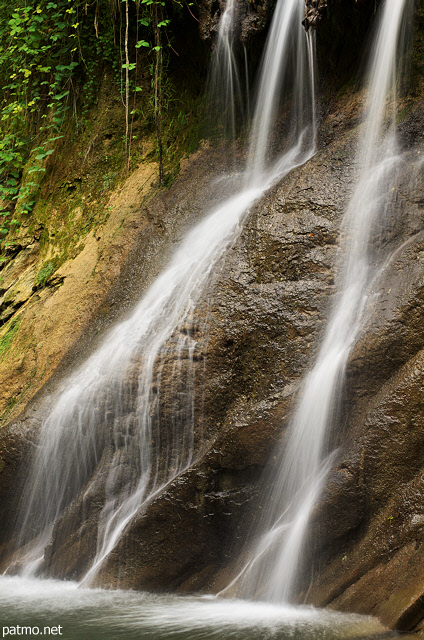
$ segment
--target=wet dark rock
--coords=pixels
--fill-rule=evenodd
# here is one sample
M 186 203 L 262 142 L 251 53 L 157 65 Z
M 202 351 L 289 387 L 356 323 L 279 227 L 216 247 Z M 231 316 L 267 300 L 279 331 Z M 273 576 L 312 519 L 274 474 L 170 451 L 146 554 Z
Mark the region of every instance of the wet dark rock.
M 241 42 L 246 42 L 251 39 L 257 34 L 263 31 L 271 18 L 276 2 L 275 0 L 239 0 L 236 4 L 235 27 L 239 34 Z M 226 4 L 225 0 L 202 0 L 199 13 L 200 19 L 200 25 L 199 25 L 201 37 L 205 40 L 213 40 L 216 35 L 219 19 L 222 13 L 225 9 Z
M 311 361 L 330 308 L 330 297 L 334 290 L 334 264 L 337 248 L 338 226 L 346 197 L 345 181 L 351 170 L 333 171 L 334 148 L 319 154 L 304 167 L 296 170 L 254 206 L 237 241 L 226 254 L 191 318 L 178 327 L 160 356 L 157 365 L 161 372 L 161 432 L 164 443 L 183 407 L 177 405 L 182 396 L 173 383 L 174 346 L 182 336 L 193 336 L 197 341 L 194 363 L 183 357 L 178 366 L 181 379 L 186 379 L 189 366 L 193 366 L 199 391 L 194 430 L 194 464 L 167 485 L 152 501 L 141 508 L 96 578 L 96 583 L 159 590 L 214 590 L 230 576 L 228 566 L 242 549 L 246 531 L 260 515 L 257 504 L 260 494 L 262 472 L 288 421 L 298 383 Z M 104 499 L 104 477 L 112 454 L 107 449 L 91 481 L 72 502 L 56 524 L 44 568 L 53 577 L 81 578 L 92 560 L 100 506 Z M 153 443 L 159 461 L 166 460 L 160 447 Z M 166 467 L 159 473 L 166 479 Z
M 251 208 L 239 237 L 226 253 L 192 315 L 177 327 L 157 359 L 156 370 L 161 372 L 162 386 L 155 379 L 150 390 L 160 406 L 160 428 L 165 437 L 171 433 L 175 418 L 184 426 L 185 397 L 173 374 L 178 344 L 191 338 L 197 342 L 191 359 L 186 348 L 179 363 L 181 380 L 192 374 L 200 391 L 194 409 L 193 463 L 173 478 L 161 440 L 153 442 L 162 489 L 137 512 L 94 580 L 97 585 L 166 591 L 217 591 L 230 581 L 243 554 L 247 534 L 261 521 L 261 501 L 267 482 L 264 471 L 273 460 L 275 448 L 282 445 L 302 378 L 314 361 L 334 298 L 341 217 L 353 186 L 353 162 L 359 98 L 355 95 L 342 113 L 336 108 L 321 125 L 321 149 L 305 166 L 295 169 Z M 350 355 L 340 417 L 331 437 L 339 452 L 311 521 L 311 552 L 299 585 L 298 599 L 341 610 L 375 614 L 387 624 L 406 632 L 419 624 L 423 616 L 423 572 L 424 510 L 423 506 L 424 428 L 424 228 L 423 169 L 418 156 L 424 107 L 419 103 L 401 126 L 407 156 L 398 187 L 387 209 L 387 228 L 380 230 L 380 258 L 385 260 L 374 281 L 366 320 Z M 88 569 L 95 554 L 98 522 L 105 500 L 105 481 L 115 452 L 123 453 L 119 482 L 130 483 L 132 460 L 124 457 L 126 438 L 135 437 L 135 429 L 121 423 L 104 400 L 104 411 L 97 417 L 102 451 L 89 479 L 56 521 L 51 544 L 47 549 L 43 569 L 51 577 L 80 579 Z M 161 197 L 146 205 L 147 230 L 141 231 L 136 263 L 144 286 L 120 280 L 110 295 L 110 308 L 142 291 L 153 279 L 183 234 L 202 214 L 209 201 L 224 197 L 221 180 L 210 181 L 210 174 L 222 160 L 212 151 L 204 153 L 202 162 Z M 40 421 L 27 419 L 9 426 L 0 434 L 0 516 L 3 557 L 17 511 L 17 498 Z M 139 361 L 136 357 L 123 383 L 129 397 L 136 384 Z M 106 435 L 113 420 L 116 426 L 116 441 Z M 84 344 L 74 361 L 79 362 L 84 355 Z M 238 176 L 228 191 L 237 188 Z
M 316 28 L 322 20 L 326 15 L 327 11 L 327 0 L 305 0 L 305 17 L 302 23 L 307 32 L 310 28 Z
M 24 485 L 28 469 L 28 461 L 33 454 L 38 435 L 39 421 L 27 417 L 24 421 L 15 423 L 1 434 L 0 467 L 0 520 L 2 524 L 0 528 L 0 562 L 7 556 L 14 544 L 14 531 L 18 520 L 20 504 L 19 500 L 20 494 L 16 489 Z
M 326 605 L 336 609 L 376 615 L 388 626 L 403 631 L 412 631 L 424 617 L 423 601 L 422 544 L 424 537 L 424 518 L 422 505 L 424 414 L 424 330 L 422 320 L 424 312 L 423 247 L 424 211 L 420 194 L 424 171 L 415 146 L 421 134 L 416 134 L 409 139 L 413 145 L 405 160 L 405 171 L 401 173 L 393 221 L 389 219 L 389 234 L 381 239 L 387 257 L 377 274 L 370 294 L 366 320 L 348 361 L 346 385 L 338 437 L 340 444 L 337 463 L 329 476 L 320 504 L 316 506 L 311 534 L 315 551 L 314 582 L 307 599 L 320 606 Z M 411 117 L 412 123 L 422 117 L 422 106 Z M 405 122 L 403 128 L 413 131 Z

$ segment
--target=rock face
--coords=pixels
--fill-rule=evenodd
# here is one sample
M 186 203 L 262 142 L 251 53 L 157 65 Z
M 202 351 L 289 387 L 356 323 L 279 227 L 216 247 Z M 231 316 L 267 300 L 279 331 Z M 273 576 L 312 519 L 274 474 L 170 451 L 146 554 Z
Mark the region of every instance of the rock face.
M 181 590 L 210 589 L 217 573 L 226 565 L 241 519 L 252 518 L 252 499 L 256 496 L 260 473 L 286 422 L 298 381 L 308 365 L 328 310 L 329 297 L 334 287 L 332 267 L 336 250 L 337 226 L 345 195 L 341 176 L 332 170 L 328 153 L 316 157 L 308 167 L 296 172 L 252 211 L 239 238 L 223 261 L 217 277 L 199 306 L 196 322 L 202 327 L 202 314 L 208 314 L 208 334 L 204 379 L 202 427 L 204 438 L 198 461 L 188 470 L 176 478 L 131 524 L 97 578 L 100 584 L 118 584 L 127 587 Z M 74 504 L 58 523 L 48 558 L 48 571 L 51 576 L 77 576 L 86 569 L 74 545 L 90 546 L 84 535 L 85 524 L 70 536 L 69 532 L 76 521 Z M 162 430 L 171 418 L 164 410 Z M 87 532 L 88 541 L 94 536 L 92 530 Z
M 240 35 L 241 42 L 245 43 L 250 40 L 258 33 L 262 31 L 270 20 L 275 4 L 275 0 L 236 0 L 236 17 L 235 22 Z M 202 0 L 200 7 L 200 31 L 201 37 L 205 40 L 213 40 L 215 36 L 220 16 L 225 9 L 226 4 L 225 0 Z
M 302 23 L 307 31 L 311 28 L 316 28 L 325 16 L 327 12 L 327 0 L 306 0 L 305 7 L 305 17 Z
M 338 220 L 343 209 L 346 192 L 344 181 L 350 170 L 349 164 L 332 163 L 333 149 L 318 155 L 306 168 L 295 171 L 252 210 L 236 243 L 223 260 L 198 306 L 192 325 L 198 327 L 203 356 L 198 363 L 204 383 L 200 385 L 203 410 L 196 429 L 204 435 L 198 439 L 195 465 L 169 485 L 134 522 L 99 577 L 99 582 L 139 587 L 188 590 L 207 587 L 226 563 L 241 519 L 256 511 L 252 505 L 261 472 L 287 418 L 296 386 L 317 347 L 315 336 L 319 335 L 329 307 L 329 297 L 334 288 L 332 267 L 336 250 Z M 109 461 L 105 452 L 89 486 L 69 506 L 57 523 L 44 568 L 51 576 L 80 577 L 88 567 L 93 555 L 99 512 L 102 506 L 102 479 Z M 187 180 L 181 179 L 165 196 L 143 209 L 142 218 L 154 221 L 162 220 L 163 237 L 149 261 L 159 269 L 178 232 L 175 225 L 181 219 L 180 233 L 205 210 L 205 202 L 222 196 L 222 186 L 210 180 L 210 172 L 220 159 L 212 152 L 206 152 L 190 170 Z M 32 428 L 43 408 L 22 417 L 18 429 Z M 6 475 L 2 493 L 4 505 L 16 501 L 16 487 L 9 488 Z M 174 545 L 158 534 L 158 518 L 179 542 Z M 190 520 L 194 535 L 188 537 L 185 527 L 179 528 L 181 506 Z M 164 391 L 163 429 L 174 418 Z M 2 431 L 4 447 L 17 426 Z M 141 248 L 145 248 L 146 227 L 140 234 Z M 122 571 L 122 557 L 127 557 L 126 568 Z M 183 554 L 183 541 L 191 539 Z M 145 281 L 145 270 L 139 277 Z M 3 541 L 9 534 L 3 530 Z
M 18 246 L 15 250 L 17 255 L 15 259 L 6 264 L 2 271 L 0 294 L 0 323 L 3 324 L 8 321 L 25 302 L 33 295 L 35 282 L 37 273 L 33 264 L 38 255 L 39 249 L 39 241 L 30 239 L 24 246 Z
M 288 423 L 301 378 L 312 364 L 331 305 L 340 220 L 351 189 L 357 110 L 351 97 L 344 109 L 329 113 L 321 129 L 321 150 L 304 166 L 295 170 L 251 209 L 239 237 L 222 260 L 188 325 L 177 327 L 171 342 L 190 329 L 200 344 L 196 374 L 202 394 L 202 411 L 197 412 L 197 438 L 195 462 L 166 486 L 128 525 L 121 539 L 96 577 L 96 584 L 166 591 L 217 591 L 229 583 L 245 550 L 246 531 L 260 521 L 260 498 L 266 487 L 264 470 Z M 424 332 L 422 328 L 424 231 L 423 180 L 422 164 L 417 162 L 424 111 L 419 103 L 401 127 L 408 150 L 399 190 L 393 197 L 394 222 L 383 240 L 388 259 L 375 280 L 366 323 L 350 356 L 341 421 L 335 439 L 340 445 L 339 454 L 311 523 L 313 584 L 310 588 L 308 571 L 299 585 L 299 599 L 308 585 L 307 600 L 321 606 L 378 615 L 389 626 L 409 631 L 423 619 L 421 561 L 424 520 L 422 504 L 422 469 Z M 55 525 L 52 542 L 46 552 L 43 572 L 56 578 L 81 578 L 94 558 L 97 523 L 104 499 L 104 477 L 108 464 L 107 449 L 86 487 L 70 503 Z M 219 158 L 207 149 L 167 194 L 142 209 L 143 218 L 162 229 L 150 258 L 150 278 L 158 271 L 176 236 L 200 216 L 220 185 L 208 176 Z M 28 412 L 1 433 L 0 489 L 2 517 L 1 550 L 6 567 L 10 560 L 10 538 L 17 513 L 17 498 L 42 415 L 43 408 Z M 173 418 L 172 384 L 167 388 L 167 370 L 173 363 L 164 364 L 163 429 Z M 125 277 L 109 292 L 109 299 L 125 294 Z M 145 251 L 145 226 L 139 236 L 140 250 Z
M 421 193 L 423 178 L 422 165 L 412 151 L 406 157 L 406 169 L 399 189 L 397 210 L 405 227 L 397 232 L 397 248 L 392 250 L 373 287 L 366 322 L 350 357 L 347 378 L 342 444 L 338 464 L 329 479 L 322 503 L 317 510 L 316 533 L 325 544 L 316 543 L 316 554 L 327 561 L 308 596 L 316 604 L 377 615 L 388 626 L 404 631 L 412 630 L 424 617 L 421 547 L 424 533 L 424 518 L 422 504 L 422 470 L 424 462 L 422 447 L 424 424 L 423 364 L 424 335 L 422 324 L 424 286 L 422 253 L 424 220 Z M 422 142 L 420 133 L 415 141 L 417 156 Z M 422 106 L 414 118 L 423 118 Z

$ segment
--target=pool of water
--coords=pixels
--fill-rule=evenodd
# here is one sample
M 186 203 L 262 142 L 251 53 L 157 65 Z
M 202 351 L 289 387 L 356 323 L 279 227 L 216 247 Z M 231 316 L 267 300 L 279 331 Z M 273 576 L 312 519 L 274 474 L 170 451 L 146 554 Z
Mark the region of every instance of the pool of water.
M 372 618 L 353 615 L 346 615 L 303 607 L 285 607 L 235 600 L 216 599 L 209 597 L 185 597 L 156 595 L 138 592 L 79 588 L 76 583 L 50 580 L 39 580 L 0 576 L 0 637 L 59 637 L 65 640 L 118 640 L 122 639 L 153 640 L 289 640 L 364 640 L 390 637 L 378 621 Z

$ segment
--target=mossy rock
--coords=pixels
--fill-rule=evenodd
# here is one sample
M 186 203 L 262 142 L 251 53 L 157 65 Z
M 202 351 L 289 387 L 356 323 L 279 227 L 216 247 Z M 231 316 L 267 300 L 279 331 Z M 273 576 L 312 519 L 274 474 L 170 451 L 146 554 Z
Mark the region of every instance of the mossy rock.
M 37 275 L 35 281 L 35 288 L 40 288 L 46 285 L 46 284 L 54 272 L 56 267 L 52 261 L 46 261 L 43 265 Z

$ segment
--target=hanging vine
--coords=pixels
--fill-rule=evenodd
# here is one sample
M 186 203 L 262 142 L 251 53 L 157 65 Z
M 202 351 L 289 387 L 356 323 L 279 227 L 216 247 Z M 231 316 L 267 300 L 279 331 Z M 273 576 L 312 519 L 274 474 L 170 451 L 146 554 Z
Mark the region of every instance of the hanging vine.
M 162 19 L 162 2 L 154 2 L 154 29 L 155 47 L 154 45 L 155 55 L 154 92 L 154 108 L 158 150 L 159 176 L 159 186 L 161 186 L 163 181 L 163 154 L 162 131 L 162 86 L 163 56 L 161 40 L 161 27 L 167 23 Z

